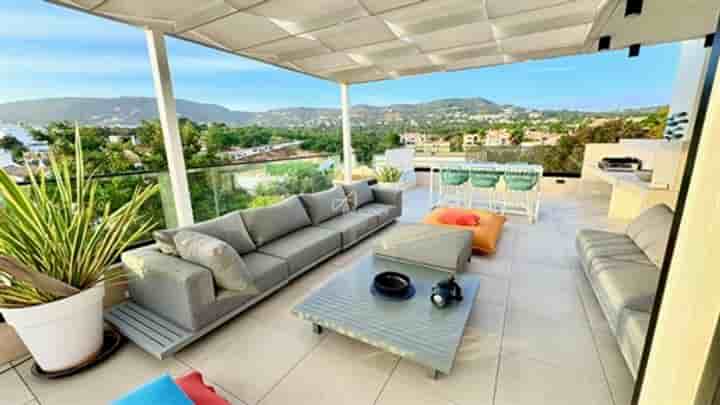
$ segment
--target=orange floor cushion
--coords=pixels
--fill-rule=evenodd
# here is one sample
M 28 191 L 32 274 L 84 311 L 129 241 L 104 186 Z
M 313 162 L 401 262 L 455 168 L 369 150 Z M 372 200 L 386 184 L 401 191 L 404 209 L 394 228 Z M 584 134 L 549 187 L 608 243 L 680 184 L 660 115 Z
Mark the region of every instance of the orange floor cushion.
M 497 242 L 501 234 L 503 227 L 507 217 L 483 210 L 479 210 L 459 208 L 437 208 L 423 218 L 423 223 L 428 224 L 460 229 L 467 229 L 473 231 L 473 252 L 480 254 L 490 254 L 495 253 L 497 246 Z

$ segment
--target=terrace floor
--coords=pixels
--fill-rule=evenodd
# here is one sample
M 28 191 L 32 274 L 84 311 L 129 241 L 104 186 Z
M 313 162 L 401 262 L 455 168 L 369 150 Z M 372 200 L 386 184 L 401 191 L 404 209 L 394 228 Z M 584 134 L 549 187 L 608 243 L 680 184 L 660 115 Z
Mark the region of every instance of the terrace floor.
M 308 292 L 371 251 L 372 238 L 317 268 L 267 300 L 174 357 L 160 362 L 130 343 L 104 364 L 74 377 L 49 383 L 31 376 L 29 361 L 0 366 L 0 405 L 74 405 L 107 403 L 164 372 L 178 375 L 197 368 L 232 404 L 338 404 L 381 405 L 408 404 L 499 405 L 544 404 L 629 405 L 634 383 L 593 294 L 577 264 L 574 247 L 574 232 L 583 227 L 618 230 L 624 225 L 606 220 L 609 194 L 586 188 L 576 192 L 544 192 L 540 221 L 532 226 L 524 218 L 514 217 L 507 223 L 495 257 L 474 257 L 469 270 L 481 274 L 483 282 L 452 374 L 431 381 L 425 368 L 334 333 L 315 335 L 308 324 L 291 316 L 290 308 Z M 418 188 L 406 193 L 404 222 L 417 222 L 428 211 L 427 189 Z

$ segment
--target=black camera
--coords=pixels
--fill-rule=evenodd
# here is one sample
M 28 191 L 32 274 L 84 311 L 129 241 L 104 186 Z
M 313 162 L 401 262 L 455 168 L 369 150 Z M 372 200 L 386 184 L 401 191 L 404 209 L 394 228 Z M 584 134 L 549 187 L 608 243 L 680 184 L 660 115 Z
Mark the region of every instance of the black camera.
M 461 288 L 455 280 L 455 276 L 451 276 L 446 280 L 440 281 L 432 288 L 432 292 L 430 298 L 432 303 L 439 308 L 443 308 L 448 306 L 455 301 L 462 301 L 463 297 Z

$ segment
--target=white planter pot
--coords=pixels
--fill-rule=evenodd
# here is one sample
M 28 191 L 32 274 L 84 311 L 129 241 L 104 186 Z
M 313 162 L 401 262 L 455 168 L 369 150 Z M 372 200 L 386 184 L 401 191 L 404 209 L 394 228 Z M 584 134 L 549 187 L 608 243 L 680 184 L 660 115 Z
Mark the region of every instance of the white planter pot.
M 392 183 L 390 182 L 378 182 L 378 186 L 382 188 L 389 189 L 394 189 L 392 190 L 400 189 L 401 187 L 401 183 L 397 182 Z
M 94 357 L 99 351 L 103 342 L 103 300 L 105 293 L 105 286 L 101 285 L 65 299 L 42 305 L 19 309 L 1 309 L 7 323 L 13 326 L 41 369 L 46 372 L 54 372 L 66 370 L 86 362 Z

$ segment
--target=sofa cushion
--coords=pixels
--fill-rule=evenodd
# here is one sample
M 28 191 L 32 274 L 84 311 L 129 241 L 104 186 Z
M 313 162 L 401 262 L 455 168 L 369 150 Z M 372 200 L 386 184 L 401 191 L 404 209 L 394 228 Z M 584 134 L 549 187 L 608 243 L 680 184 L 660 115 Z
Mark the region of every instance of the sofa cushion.
M 635 219 L 627 228 L 627 234 L 645 253 L 651 261 L 661 268 L 662 266 L 672 224 L 674 217 L 674 213 L 667 205 L 659 204 L 648 209 Z
M 260 252 L 280 258 L 286 261 L 289 266 L 290 275 L 302 270 L 326 256 L 340 249 L 341 247 L 341 234 L 338 232 L 318 227 L 308 227 L 292 233 L 259 248 Z
M 472 243 L 472 251 L 479 254 L 490 254 L 495 253 L 498 241 L 502 232 L 504 224 L 507 220 L 505 216 L 499 215 L 489 211 L 468 209 L 452 208 L 443 207 L 435 209 L 425 216 L 422 221 L 423 223 L 433 225 L 450 228 L 470 230 L 473 234 Z M 473 215 L 476 220 L 476 224 L 471 226 L 449 224 L 445 224 L 440 220 L 448 210 L 458 211 Z
M 154 404 L 177 405 L 194 405 L 194 403 L 181 389 L 168 374 L 166 374 L 152 381 L 147 383 L 120 399 L 112 402 L 113 405 L 139 405 Z
M 190 231 L 180 231 L 174 236 L 176 247 L 182 259 L 209 269 L 212 273 L 215 284 L 221 288 L 248 295 L 253 295 L 259 293 L 253 282 L 253 277 L 245 262 L 235 250 L 227 243 L 219 239 L 199 233 Z
M 644 312 L 650 312 L 652 307 L 659 280 L 659 273 L 653 265 L 646 265 L 622 262 L 617 262 L 617 267 L 596 273 L 593 280 L 599 300 L 605 311 L 612 328 L 616 330 L 619 324 L 621 312 L 626 309 Z
M 613 259 L 610 261 L 634 262 L 644 264 L 652 264 L 645 254 L 627 235 L 602 231 L 590 230 L 582 230 L 578 232 L 576 241 L 577 249 L 579 255 L 586 273 L 591 274 L 601 271 L 604 267 L 596 265 L 598 261 L 606 258 Z
M 362 181 L 347 185 L 343 185 L 344 190 L 349 200 L 352 209 L 357 209 L 361 207 L 374 201 L 374 196 L 372 191 L 367 181 Z
M 324 222 L 318 226 L 319 227 L 332 230 L 341 233 L 342 239 L 342 246 L 345 248 L 356 242 L 374 228 L 377 223 L 374 219 L 369 216 L 353 213 L 349 213 Z
M 300 197 L 302 200 L 313 224 L 317 225 L 325 221 L 346 213 L 349 209 L 346 195 L 340 185 L 329 190 L 310 194 L 302 194 Z
M 202 374 L 197 371 L 192 371 L 186 375 L 175 380 L 176 383 L 182 390 L 192 401 L 195 405 L 229 405 L 231 404 L 218 395 L 213 387 L 205 384 Z
M 268 255 L 256 252 L 243 256 L 243 257 L 254 279 L 256 285 L 260 292 L 264 292 L 277 286 L 289 277 L 289 268 L 287 262 L 281 259 Z
M 624 310 L 621 316 L 620 323 L 616 332 L 618 343 L 633 375 L 637 378 L 637 373 L 645 344 L 645 340 L 649 326 L 650 317 L 650 313 L 646 312 L 630 310 Z
M 221 240 L 227 243 L 235 249 L 237 253 L 241 255 L 255 250 L 256 246 L 250 236 L 241 216 L 237 211 L 211 220 L 184 227 L 166 230 L 156 231 L 152 234 L 162 252 L 167 254 L 178 255 L 176 246 L 174 240 L 176 234 L 181 231 L 191 231 L 207 235 Z
M 260 208 L 248 209 L 241 211 L 242 217 L 253 240 L 258 247 L 262 246 L 297 230 L 311 225 L 311 221 L 298 196 L 293 196 L 279 203 L 266 207 Z
M 371 203 L 363 206 L 356 211 L 359 214 L 369 216 L 376 218 L 377 222 L 377 226 L 385 224 L 391 221 L 397 217 L 394 214 L 394 207 L 390 205 L 375 203 Z

